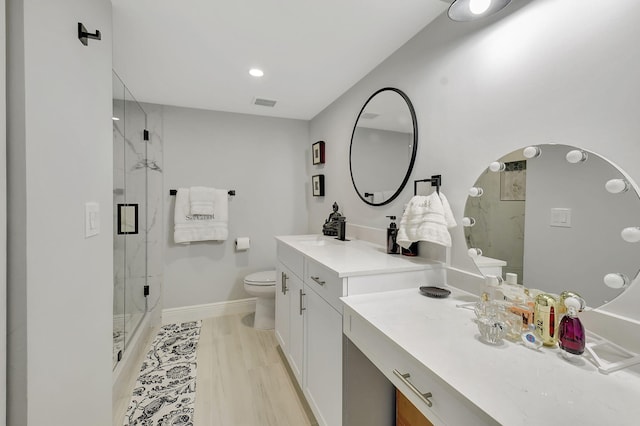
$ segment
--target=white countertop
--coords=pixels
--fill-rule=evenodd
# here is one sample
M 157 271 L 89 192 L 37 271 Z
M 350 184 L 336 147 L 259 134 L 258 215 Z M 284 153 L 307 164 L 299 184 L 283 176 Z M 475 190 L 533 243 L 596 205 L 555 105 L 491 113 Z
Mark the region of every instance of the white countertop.
M 640 368 L 626 369 L 606 375 L 599 373 L 594 365 L 585 358 L 575 365 L 562 358 L 559 349 L 532 350 L 521 344 L 505 341 L 501 346 L 491 346 L 480 341 L 473 311 L 455 305 L 477 300 L 475 296 L 448 286 L 452 293 L 447 299 L 434 299 L 423 296 L 415 289 L 342 297 L 344 303 L 435 374 L 500 423 L 506 425 L 640 425 Z
M 419 257 L 411 257 L 387 254 L 385 248 L 362 240 L 340 241 L 335 238 L 321 235 L 296 235 L 292 236 L 275 236 L 276 240 L 286 244 L 298 251 L 322 264 L 337 273 L 339 277 L 379 274 L 422 270 L 442 266 L 442 263 Z

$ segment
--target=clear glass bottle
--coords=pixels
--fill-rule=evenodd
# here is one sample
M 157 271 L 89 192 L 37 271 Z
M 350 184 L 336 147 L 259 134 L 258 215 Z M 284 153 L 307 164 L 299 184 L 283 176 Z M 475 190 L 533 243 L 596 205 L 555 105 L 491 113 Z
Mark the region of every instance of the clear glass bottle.
M 564 352 L 572 355 L 582 355 L 585 349 L 585 329 L 577 315 L 578 312 L 581 306 L 581 302 L 575 297 L 567 297 L 565 300 L 565 305 L 567 309 L 566 315 L 562 317 L 559 327 L 559 347 L 564 351 L 563 355 L 567 355 Z

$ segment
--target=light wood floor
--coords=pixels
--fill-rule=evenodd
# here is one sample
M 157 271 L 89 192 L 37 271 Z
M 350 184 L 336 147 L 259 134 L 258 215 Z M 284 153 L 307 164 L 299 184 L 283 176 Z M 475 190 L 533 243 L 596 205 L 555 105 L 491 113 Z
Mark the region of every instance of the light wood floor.
M 196 397 L 194 419 L 194 426 L 317 426 L 317 423 L 303 397 L 299 396 L 280 354 L 276 338 L 273 330 L 257 330 L 252 327 L 253 314 L 238 314 L 203 320 L 197 351 Z M 114 411 L 114 426 L 120 426 L 130 398 L 125 400 Z M 133 377 L 130 387 L 132 391 L 137 377 Z M 153 340 L 153 335 L 148 344 Z
M 252 328 L 253 314 L 239 314 L 203 320 L 200 338 L 198 342 L 196 392 L 194 426 L 288 426 L 312 426 L 317 424 L 311 415 L 307 414 L 308 407 L 299 396 L 278 351 L 277 342 L 273 330 L 257 330 Z

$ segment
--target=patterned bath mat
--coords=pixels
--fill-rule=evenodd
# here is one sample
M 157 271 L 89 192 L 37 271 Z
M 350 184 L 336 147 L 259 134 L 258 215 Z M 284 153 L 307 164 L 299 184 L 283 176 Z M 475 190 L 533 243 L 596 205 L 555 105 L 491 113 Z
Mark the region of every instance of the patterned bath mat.
M 195 398 L 196 374 L 196 350 L 201 328 L 201 320 L 179 324 L 174 324 L 163 326 L 154 340 L 151 348 L 143 362 L 124 421 L 124 426 L 175 426 L 179 425 L 192 426 Z

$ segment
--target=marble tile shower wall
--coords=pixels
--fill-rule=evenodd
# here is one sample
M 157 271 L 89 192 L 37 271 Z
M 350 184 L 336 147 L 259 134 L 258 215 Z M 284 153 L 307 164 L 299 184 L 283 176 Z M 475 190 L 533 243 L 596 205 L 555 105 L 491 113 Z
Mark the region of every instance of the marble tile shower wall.
M 164 258 L 163 249 L 164 245 L 163 210 L 164 203 L 168 194 L 164 194 L 164 160 L 163 162 L 164 148 L 162 118 L 162 106 L 153 104 L 141 104 L 147 114 L 147 128 L 150 132 L 150 140 L 147 144 L 147 156 L 143 166 L 147 168 L 147 203 L 148 208 L 147 219 L 147 252 L 147 276 L 150 287 L 149 308 L 154 314 L 154 318 L 159 322 L 162 308 L 161 299 L 164 268 Z

